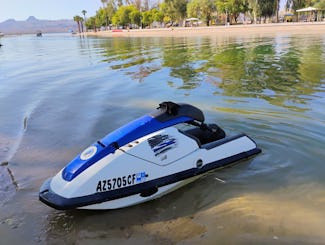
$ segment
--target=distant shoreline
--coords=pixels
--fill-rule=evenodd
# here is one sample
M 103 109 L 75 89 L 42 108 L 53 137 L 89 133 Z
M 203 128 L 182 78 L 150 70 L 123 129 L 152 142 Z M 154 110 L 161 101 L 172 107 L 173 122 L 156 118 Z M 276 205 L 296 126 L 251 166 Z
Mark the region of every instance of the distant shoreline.
M 225 36 L 230 35 L 249 35 L 254 34 L 259 35 L 263 35 L 279 33 L 301 34 L 324 33 L 325 35 L 325 22 L 298 22 L 294 23 L 283 23 L 261 24 L 234 25 L 226 26 L 195 27 L 181 27 L 165 28 L 143 29 L 139 29 L 112 31 L 113 30 L 106 31 L 88 32 L 84 34 L 88 36 L 111 37 L 163 37 L 170 36 L 168 37 L 203 36 L 215 36 L 221 35 Z M 83 33 L 79 34 L 83 36 Z

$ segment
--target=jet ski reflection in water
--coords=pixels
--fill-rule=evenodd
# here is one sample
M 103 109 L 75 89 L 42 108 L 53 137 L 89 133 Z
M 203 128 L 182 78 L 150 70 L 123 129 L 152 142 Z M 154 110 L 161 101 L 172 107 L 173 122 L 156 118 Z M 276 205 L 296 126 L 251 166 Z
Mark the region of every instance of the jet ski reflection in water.
M 112 132 L 86 149 L 77 156 L 55 176 L 45 181 L 40 190 L 39 197 L 42 202 L 54 208 L 62 210 L 71 209 L 112 209 L 130 206 L 157 198 L 193 181 L 209 171 L 227 166 L 261 152 L 252 139 L 244 134 L 228 137 L 222 129 L 215 124 L 205 124 L 202 110 L 188 104 L 168 102 L 162 102 L 156 110 L 133 121 Z

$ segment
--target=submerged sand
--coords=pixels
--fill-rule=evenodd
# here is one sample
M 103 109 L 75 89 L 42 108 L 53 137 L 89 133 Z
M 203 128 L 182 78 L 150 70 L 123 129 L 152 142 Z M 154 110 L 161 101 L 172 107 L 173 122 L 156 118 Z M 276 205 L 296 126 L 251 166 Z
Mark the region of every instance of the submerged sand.
M 265 34 L 263 35 L 280 33 L 301 34 L 325 33 L 325 22 L 316 22 L 312 23 L 288 23 L 266 24 L 235 25 L 225 26 L 197 27 L 184 27 L 162 28 L 149 29 L 115 30 L 92 32 L 87 32 L 86 35 L 90 36 L 113 37 L 167 37 L 198 36 L 214 36 L 218 35 L 222 36 L 233 35 L 240 35 Z

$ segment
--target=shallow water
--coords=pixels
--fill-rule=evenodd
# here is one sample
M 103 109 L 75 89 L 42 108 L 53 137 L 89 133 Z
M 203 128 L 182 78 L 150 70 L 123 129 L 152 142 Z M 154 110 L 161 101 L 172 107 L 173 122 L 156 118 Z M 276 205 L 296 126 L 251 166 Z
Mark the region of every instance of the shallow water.
M 0 244 L 14 243 L 85 244 L 138 244 L 142 243 L 171 244 L 235 244 L 274 244 L 325 244 L 325 150 L 325 34 L 306 35 L 289 35 L 228 37 L 146 38 L 83 38 L 57 34 L 38 37 L 25 35 L 1 38 L 0 60 L 0 164 L 0 213 Z M 207 121 L 218 123 L 229 135 L 244 132 L 256 140 L 263 153 L 236 166 L 212 173 L 177 191 L 157 200 L 125 209 L 100 212 L 80 211 L 56 211 L 38 201 L 38 189 L 45 179 L 52 176 L 84 148 L 116 128 L 156 107 L 159 102 L 167 100 L 186 102 L 198 106 L 205 112 Z

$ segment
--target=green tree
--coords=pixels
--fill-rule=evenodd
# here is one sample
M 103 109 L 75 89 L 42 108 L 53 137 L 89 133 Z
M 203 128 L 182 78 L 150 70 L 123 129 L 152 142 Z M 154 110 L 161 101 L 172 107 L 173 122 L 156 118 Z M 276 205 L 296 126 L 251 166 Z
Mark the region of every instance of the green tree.
M 231 16 L 237 23 L 237 19 L 240 13 L 244 13 L 248 11 L 249 7 L 248 9 L 249 3 L 245 0 L 216 0 L 216 2 L 217 10 L 221 12 L 226 13 L 227 17 L 227 19 L 229 18 L 230 23 L 231 21 Z
M 153 21 L 152 11 L 148 10 L 149 11 L 142 12 L 142 24 L 145 26 L 150 26 L 150 25 Z
M 176 14 L 177 16 L 180 20 L 185 18 L 187 14 L 186 11 L 188 9 L 186 9 L 188 1 L 189 0 L 169 0 L 173 5 L 176 11 Z
M 109 24 L 113 23 L 112 22 L 113 17 L 116 11 L 115 8 L 114 2 L 115 1 L 111 0 L 105 5 L 105 8 L 100 8 L 96 13 L 96 17 L 98 20 L 100 24 L 100 26 L 105 26 L 107 30 Z
M 101 25 L 100 26 L 100 22 L 98 18 L 95 17 L 97 16 L 93 16 L 89 18 L 88 18 L 86 22 L 85 23 L 85 24 L 88 30 L 89 29 L 93 29 L 94 33 L 95 32 L 97 31 L 97 27 L 98 29 Z
M 142 24 L 145 26 L 149 26 L 155 21 L 159 22 L 163 22 L 164 15 L 163 12 L 155 8 L 152 9 L 144 12 L 142 12 Z
M 104 8 L 99 8 L 96 12 L 95 18 L 100 27 L 103 26 L 108 26 L 108 23 L 106 11 Z
M 168 23 L 168 22 L 172 22 L 176 21 L 176 15 L 174 9 L 172 9 L 170 5 L 166 4 L 166 2 L 164 2 L 160 4 L 160 8 L 162 12 L 163 14 L 164 12 L 163 22 Z
M 325 10 L 325 0 L 313 0 L 312 2 L 314 7 L 315 7 L 321 10 Z
M 161 5 L 161 9 L 165 15 L 166 16 L 170 18 L 172 22 L 180 21 L 184 19 L 186 17 L 187 13 L 186 9 L 187 7 L 188 0 L 165 0 Z
M 106 7 L 108 0 L 101 0 L 103 6 L 102 10 L 103 10 L 101 14 L 102 15 L 104 15 L 100 17 L 103 19 L 104 19 L 105 27 L 106 31 L 108 27 L 108 20 L 106 11 Z
M 265 21 L 267 17 L 270 17 L 277 13 L 277 0 L 259 0 L 260 14 L 264 17 Z
M 112 23 L 112 18 L 114 15 L 116 11 L 115 2 L 114 0 L 109 0 L 107 4 L 106 5 L 106 12 L 108 20 L 108 23 Z
M 140 21 L 140 13 L 133 4 L 128 6 L 123 6 L 119 7 L 117 11 L 115 13 L 112 19 L 114 25 L 120 25 L 125 26 L 129 25 L 133 23 L 138 25 Z
M 131 24 L 136 24 L 134 25 L 140 26 L 141 22 L 141 12 L 136 8 L 131 5 L 132 9 L 131 8 L 130 16 Z
M 164 14 L 162 11 L 155 8 L 151 10 L 152 12 L 153 20 L 159 22 L 163 22 Z
M 201 1 L 199 0 L 191 0 L 187 5 L 187 16 L 189 17 L 202 18 L 201 7 L 201 3 L 200 5 Z
M 188 17 L 194 17 L 198 18 L 203 19 L 206 21 L 207 26 L 209 26 L 212 15 L 216 10 L 216 4 L 215 6 L 214 0 L 191 0 L 187 5 L 187 13 Z

